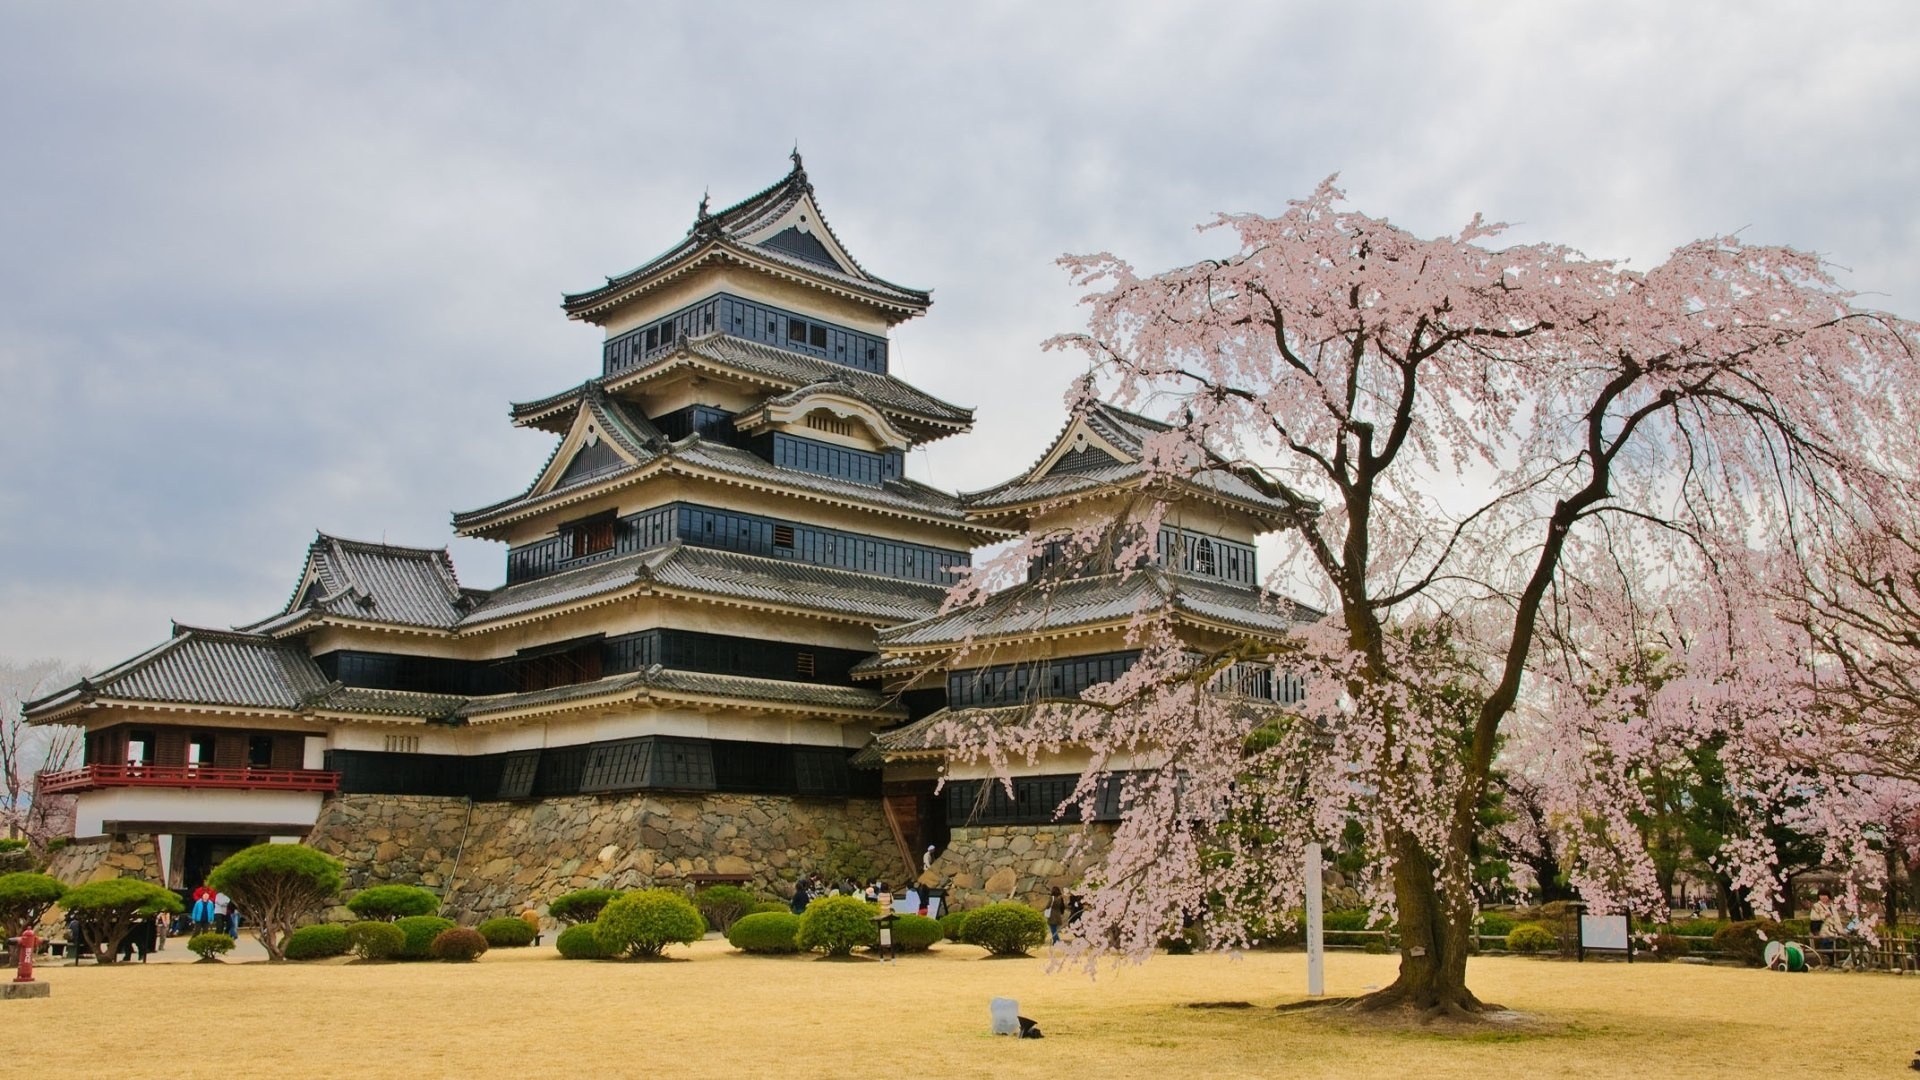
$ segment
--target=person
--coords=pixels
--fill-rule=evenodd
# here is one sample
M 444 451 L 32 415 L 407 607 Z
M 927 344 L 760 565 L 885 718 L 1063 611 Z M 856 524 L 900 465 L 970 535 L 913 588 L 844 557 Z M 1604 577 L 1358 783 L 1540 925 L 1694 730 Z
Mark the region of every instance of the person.
M 1080 919 L 1084 909 L 1084 901 L 1078 893 L 1068 893 L 1067 898 L 1067 917 L 1064 925 L 1070 928 Z
M 1816 940 L 1821 937 L 1824 925 L 1828 922 L 1835 920 L 1836 914 L 1831 897 L 1827 892 L 1821 892 L 1809 912 L 1809 935 Z
M 241 912 L 237 904 L 229 901 L 227 911 L 225 931 L 231 937 L 238 939 L 241 921 Z
M 923 873 L 931 873 L 931 866 L 936 856 L 936 849 L 935 845 L 929 844 L 926 848 L 923 854 L 922 867 Z
M 229 922 L 231 907 L 231 899 L 223 892 L 216 892 L 212 898 L 213 914 L 210 928 L 222 932 L 230 932 Z
M 1051 938 L 1051 944 L 1058 944 L 1060 940 L 1060 928 L 1066 916 L 1066 900 L 1060 887 L 1055 885 L 1050 891 L 1044 914 Z
M 206 929 L 212 924 L 214 917 L 214 904 L 216 893 L 204 882 L 192 892 L 193 903 L 191 914 L 192 929 L 197 932 Z
M 809 879 L 804 876 L 796 880 L 790 907 L 791 914 L 803 915 L 811 898 Z

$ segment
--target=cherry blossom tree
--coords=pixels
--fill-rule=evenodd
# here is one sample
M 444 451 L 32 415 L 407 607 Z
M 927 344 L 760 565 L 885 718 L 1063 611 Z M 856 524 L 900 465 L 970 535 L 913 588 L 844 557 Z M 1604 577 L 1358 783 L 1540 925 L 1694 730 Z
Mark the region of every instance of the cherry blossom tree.
M 1259 910 L 1300 900 L 1300 845 L 1361 819 L 1379 860 L 1376 894 L 1399 922 L 1399 978 L 1364 1003 L 1464 1016 L 1486 1008 L 1467 987 L 1472 853 L 1497 749 L 1524 700 L 1552 692 L 1528 676 L 1574 564 L 1614 545 L 1630 546 L 1650 573 L 1717 580 L 1749 574 L 1754 551 L 1795 558 L 1797 538 L 1863 505 L 1902 506 L 1901 478 L 1916 468 L 1914 325 L 1856 306 L 1817 256 L 1720 237 L 1689 244 L 1644 272 L 1552 245 L 1490 246 L 1504 228 L 1476 218 L 1456 235 L 1428 239 L 1347 208 L 1331 179 L 1276 217 L 1225 214 L 1212 223 L 1238 240 L 1233 255 L 1150 275 L 1109 253 L 1062 260 L 1079 283 L 1094 286 L 1088 330 L 1050 343 L 1084 351 L 1091 363 L 1069 406 L 1105 395 L 1173 423 L 1146 445 L 1149 470 L 1172 481 L 1227 463 L 1255 473 L 1294 513 L 1271 584 L 1330 612 L 1289 641 L 1285 661 L 1309 676 L 1309 700 L 1293 715 L 1268 719 L 1213 701 L 1203 685 L 1225 652 L 1196 659 L 1164 612 L 1142 611 L 1133 625 L 1144 659 L 1081 705 L 1045 706 L 1007 723 L 976 727 L 966 750 L 993 761 L 1074 745 L 1092 756 L 1075 798 L 1089 799 L 1115 761 L 1131 761 L 1123 813 L 1098 868 L 1084 936 L 1095 949 L 1139 953 L 1200 910 L 1225 943 L 1255 934 Z M 1586 736 L 1644 739 L 1649 729 L 1612 694 L 1585 697 Z M 1639 897 L 1654 881 L 1621 832 L 1615 879 L 1583 878 L 1589 888 Z M 1733 637 L 1759 616 L 1743 586 L 1723 620 Z M 1118 567 L 1137 566 L 1143 553 L 1121 544 Z M 1093 545 L 1086 527 L 1051 541 Z M 1602 817 L 1602 838 L 1629 823 Z

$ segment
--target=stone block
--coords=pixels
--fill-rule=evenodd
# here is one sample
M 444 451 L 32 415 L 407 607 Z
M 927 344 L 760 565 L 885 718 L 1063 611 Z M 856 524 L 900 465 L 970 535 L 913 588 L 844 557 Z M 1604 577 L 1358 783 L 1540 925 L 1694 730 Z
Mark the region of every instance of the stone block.
M 9 981 L 0 984 L 0 1000 L 20 1000 L 50 997 L 51 985 L 43 981 L 23 983 Z

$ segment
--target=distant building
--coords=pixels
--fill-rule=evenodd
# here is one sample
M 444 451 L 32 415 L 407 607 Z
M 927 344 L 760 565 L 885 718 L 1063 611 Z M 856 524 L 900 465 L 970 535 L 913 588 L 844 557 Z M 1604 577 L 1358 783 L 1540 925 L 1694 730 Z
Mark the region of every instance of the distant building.
M 42 792 L 77 795 L 75 834 L 174 887 L 190 886 L 230 850 L 267 839 L 313 842 L 347 857 L 355 884 L 409 878 L 460 894 L 463 911 L 515 910 L 572 886 L 673 878 L 747 881 L 778 891 L 799 872 L 853 859 L 897 880 L 980 822 L 1037 823 L 1065 772 L 1022 778 L 1017 806 L 981 797 L 975 773 L 935 794 L 942 749 L 925 736 L 937 719 L 1014 706 L 1039 694 L 1069 694 L 1125 669 L 1118 628 L 1142 597 L 1174 606 L 1196 641 L 1283 634 L 1295 611 L 1258 592 L 1252 538 L 1278 521 L 1277 505 L 1250 479 L 1225 467 L 1186 484 L 1160 538 L 1158 567 L 1125 578 L 1093 568 L 1068 588 L 1074 600 L 1039 622 L 1016 610 L 1018 589 L 974 610 L 938 615 L 946 590 L 975 547 L 1083 514 L 1118 513 L 1145 482 L 1138 453 L 1154 422 L 1106 407 L 1075 417 L 1039 464 L 1019 480 L 964 498 L 905 478 L 906 450 L 969 429 L 973 414 L 894 377 L 889 328 L 928 310 L 930 296 L 866 272 L 826 224 L 796 152 L 792 171 L 772 187 L 714 214 L 703 206 L 683 241 L 644 265 L 563 300 L 567 315 L 607 329 L 598 375 L 549 397 L 511 406 L 512 422 L 559 437 L 550 459 L 522 493 L 452 517 L 456 533 L 506 544 L 506 584 L 494 591 L 463 588 L 446 551 L 316 536 L 283 611 L 230 630 L 177 626 L 164 644 L 28 706 L 29 720 L 85 727 L 85 765 L 43 778 Z M 993 665 L 948 672 L 958 637 L 1005 642 Z M 1249 670 L 1241 690 L 1279 701 L 1286 681 Z M 1022 880 L 1058 878 L 1044 862 Z M 1035 575 L 1074 573 L 1042 562 Z

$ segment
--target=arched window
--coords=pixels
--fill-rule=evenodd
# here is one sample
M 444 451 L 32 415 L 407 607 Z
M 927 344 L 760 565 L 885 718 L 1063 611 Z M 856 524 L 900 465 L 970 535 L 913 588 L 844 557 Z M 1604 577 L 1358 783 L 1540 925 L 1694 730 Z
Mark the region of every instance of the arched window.
M 1204 538 L 1198 538 L 1194 540 L 1193 557 L 1193 567 L 1196 573 L 1212 576 L 1217 574 L 1214 548 L 1211 540 Z

